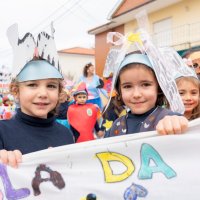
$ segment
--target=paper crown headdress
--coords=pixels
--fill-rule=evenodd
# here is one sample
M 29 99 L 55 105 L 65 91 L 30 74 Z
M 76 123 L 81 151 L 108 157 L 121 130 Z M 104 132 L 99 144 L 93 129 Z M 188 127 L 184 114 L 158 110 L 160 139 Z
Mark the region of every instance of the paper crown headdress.
M 137 33 L 129 33 L 124 36 L 122 34 L 114 33 L 108 33 L 109 42 L 115 45 L 115 57 L 108 55 L 107 59 L 107 63 L 112 63 L 111 69 L 114 69 L 112 88 L 111 90 L 112 92 L 114 88 L 119 75 L 120 69 L 128 64 L 137 62 L 142 64 L 144 59 L 150 63 L 147 66 L 151 67 L 154 71 L 159 84 L 168 101 L 170 105 L 171 110 L 175 112 L 184 113 L 184 106 L 180 96 L 173 76 L 170 71 L 169 58 L 165 56 L 161 50 L 154 45 L 148 33 L 143 29 L 139 29 Z M 133 59 L 129 59 L 129 63 L 125 57 L 128 52 L 130 52 L 131 48 L 139 50 L 142 54 L 141 59 L 137 56 Z M 113 37 L 115 35 L 120 39 L 113 41 Z M 125 60 L 126 64 L 122 64 Z M 109 53 L 110 54 L 112 53 L 112 49 Z M 109 71 L 107 68 L 107 72 Z M 134 58 L 134 54 L 133 55 Z
M 59 78 L 58 77 L 62 78 L 62 74 L 61 71 L 59 64 L 58 56 L 54 40 L 50 35 L 44 32 L 39 33 L 36 41 L 31 33 L 26 33 L 22 39 L 19 39 L 18 26 L 17 24 L 14 24 L 8 28 L 7 33 L 8 39 L 13 49 L 13 68 L 12 77 L 15 77 L 19 75 L 19 74 L 26 65 L 35 58 L 41 60 L 41 63 L 37 66 L 42 67 L 40 66 L 44 64 L 48 68 L 47 64 L 49 64 L 54 67 L 52 72 L 56 74 L 55 78 Z M 51 73 L 50 77 L 48 76 L 44 77 L 54 78 L 53 76 Z M 48 62 L 42 62 L 44 61 L 42 60 L 46 61 Z M 48 73 L 47 71 L 46 74 Z
M 146 55 L 148 59 L 152 66 L 146 65 L 153 69 L 155 73 L 158 82 L 162 90 L 170 105 L 171 110 L 175 112 L 184 113 L 185 108 L 181 98 L 178 91 L 173 75 L 170 68 L 170 59 L 173 57 L 167 56 L 163 53 L 163 51 L 158 48 L 154 45 L 150 36 L 146 30 L 148 30 L 149 24 L 147 15 L 146 11 L 142 11 L 136 15 L 137 22 L 139 26 L 138 32 L 134 33 L 129 33 L 124 36 L 124 35 L 114 32 L 108 34 L 107 38 L 107 42 L 115 46 L 113 51 L 113 46 L 108 54 L 106 63 L 112 63 L 112 66 L 107 65 L 107 70 L 105 67 L 105 73 L 108 72 L 110 67 L 114 70 L 112 86 L 111 91 L 113 91 L 121 68 L 125 66 L 122 61 L 127 59 L 124 59 L 127 53 L 133 51 L 139 50 L 141 53 Z M 114 50 L 116 56 L 111 56 Z M 132 59 L 129 64 L 134 63 Z M 115 35 L 115 40 L 113 39 Z M 109 102 L 107 105 L 108 106 Z
M 181 57 L 174 49 L 169 47 L 164 47 L 166 48 L 160 48 L 161 53 L 163 54 L 169 63 L 168 63 L 170 70 L 170 71 L 175 79 L 182 77 L 193 77 L 197 79 L 198 79 L 197 75 L 193 67 L 189 67 L 186 63 Z
M 115 58 L 116 59 L 120 53 L 120 51 L 119 46 L 125 42 L 125 38 L 121 33 L 115 32 L 111 32 L 107 34 L 107 43 L 111 43 L 114 44 L 110 49 L 109 54 L 108 52 L 107 56 L 103 72 L 103 77 L 108 78 L 112 73 L 113 75 L 116 69 L 117 71 L 116 67 L 117 67 Z M 114 43 L 114 37 L 116 41 Z
M 72 93 L 74 97 L 75 96 L 79 94 L 83 93 L 87 95 L 88 95 L 88 91 L 86 87 L 86 83 L 85 82 L 81 82 L 77 85 L 76 86 L 74 89 L 74 92 Z

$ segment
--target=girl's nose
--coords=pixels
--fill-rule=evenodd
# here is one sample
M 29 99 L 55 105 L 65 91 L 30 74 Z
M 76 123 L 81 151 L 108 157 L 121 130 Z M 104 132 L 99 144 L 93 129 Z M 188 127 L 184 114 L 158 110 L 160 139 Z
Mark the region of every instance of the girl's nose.
M 40 87 L 39 90 L 38 95 L 41 99 L 42 96 L 43 98 L 47 96 L 47 91 L 46 87 Z
M 186 94 L 185 96 L 185 100 L 191 100 L 191 95 L 190 94 Z
M 134 98 L 138 98 L 141 97 L 141 92 L 139 88 L 137 87 L 135 87 L 133 91 L 133 96 Z

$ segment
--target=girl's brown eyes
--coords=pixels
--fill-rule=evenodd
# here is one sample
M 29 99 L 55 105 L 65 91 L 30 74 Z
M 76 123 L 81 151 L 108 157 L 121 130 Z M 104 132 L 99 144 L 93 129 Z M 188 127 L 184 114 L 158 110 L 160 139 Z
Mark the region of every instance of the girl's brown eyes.
M 49 88 L 58 88 L 58 86 L 56 85 L 48 85 Z

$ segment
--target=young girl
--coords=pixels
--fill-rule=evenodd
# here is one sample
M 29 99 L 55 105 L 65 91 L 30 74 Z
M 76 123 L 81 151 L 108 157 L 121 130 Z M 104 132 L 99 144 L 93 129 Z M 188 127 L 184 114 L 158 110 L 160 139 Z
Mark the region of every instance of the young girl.
M 196 78 L 192 76 L 184 77 L 186 76 L 182 76 L 178 78 L 177 77 L 176 82 L 177 86 L 179 91 L 179 93 L 182 98 L 185 108 L 184 116 L 189 120 L 192 120 L 197 118 L 200 117 L 200 81 Z
M 164 103 L 164 95 L 159 85 L 154 72 L 152 65 L 148 59 L 147 55 L 137 53 L 135 54 L 130 54 L 125 57 L 120 66 L 118 75 L 117 75 L 115 87 L 118 94 L 119 101 L 128 107 L 131 110 L 128 114 L 117 119 L 109 131 L 106 135 L 108 137 L 117 136 L 121 135 L 154 130 L 156 129 L 160 134 L 174 134 L 181 133 L 187 129 L 188 123 L 187 119 L 179 114 L 166 109 L 161 107 Z
M 184 115 L 188 120 L 192 120 L 197 118 L 200 117 L 200 82 L 196 73 L 195 69 L 192 65 L 188 67 L 188 63 L 185 63 L 185 59 L 183 59 L 172 49 L 166 48 L 165 47 L 164 52 L 165 57 L 168 57 L 168 60 L 171 60 L 170 67 L 170 72 L 172 73 L 175 80 L 180 96 L 181 96 L 184 108 Z M 188 58 L 187 61 L 189 60 Z
M 62 91 L 62 75 L 59 69 L 55 66 L 55 62 L 49 62 L 43 58 L 42 59 L 35 53 L 35 58 L 26 63 L 28 57 L 25 57 L 25 65 L 22 65 L 22 69 L 18 68 L 15 71 L 16 75 L 11 83 L 10 90 L 20 105 L 20 109 L 18 109 L 16 114 L 12 119 L 0 121 L 0 159 L 2 163 L 7 164 L 13 167 L 17 167 L 22 160 L 22 154 L 25 154 L 45 149 L 74 143 L 73 137 L 71 131 L 55 121 L 54 113 L 59 102 L 59 97 Z M 23 45 L 25 42 L 24 48 L 29 48 L 32 46 L 25 43 L 29 43 L 32 38 L 30 35 L 26 34 L 23 40 L 15 40 L 10 44 L 17 45 Z M 42 33 L 39 38 L 40 39 L 36 44 L 33 40 L 33 44 L 41 45 L 41 36 L 45 36 L 46 40 L 43 44 L 48 45 L 48 41 L 52 38 L 48 35 Z M 27 54 L 30 49 L 23 49 Z M 48 56 L 52 56 L 50 57 L 56 59 L 49 52 Z M 41 55 L 45 55 L 45 52 L 38 54 Z M 16 47 L 18 53 L 19 49 L 20 48 Z M 14 59 L 16 54 L 14 53 Z M 27 42 L 27 37 L 29 37 Z

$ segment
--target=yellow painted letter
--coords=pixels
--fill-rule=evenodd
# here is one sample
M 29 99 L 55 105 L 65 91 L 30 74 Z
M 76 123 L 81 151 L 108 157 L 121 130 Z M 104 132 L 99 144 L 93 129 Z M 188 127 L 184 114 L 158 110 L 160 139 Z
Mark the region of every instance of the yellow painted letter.
M 111 183 L 118 182 L 122 181 L 126 179 L 134 172 L 135 168 L 135 167 L 131 159 L 121 154 L 116 153 L 112 152 L 105 152 L 101 153 L 97 153 L 96 155 L 101 162 L 104 172 L 105 180 L 107 183 Z M 113 174 L 113 170 L 111 169 L 110 162 L 115 162 L 113 161 L 122 163 L 127 169 L 123 173 L 117 174 Z

